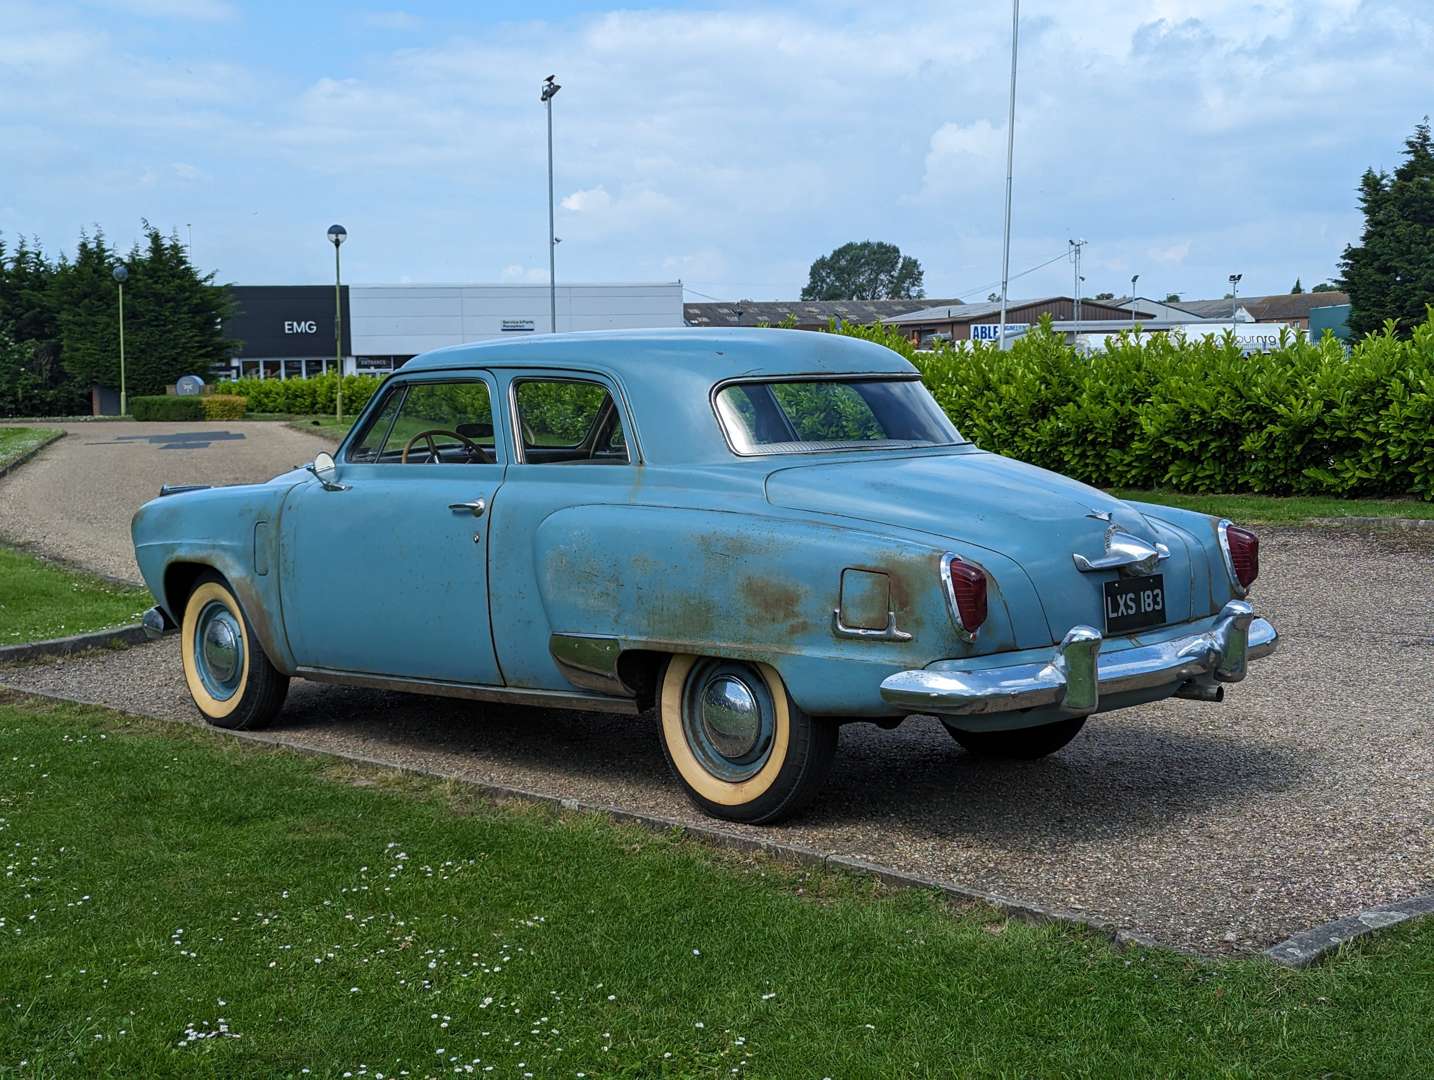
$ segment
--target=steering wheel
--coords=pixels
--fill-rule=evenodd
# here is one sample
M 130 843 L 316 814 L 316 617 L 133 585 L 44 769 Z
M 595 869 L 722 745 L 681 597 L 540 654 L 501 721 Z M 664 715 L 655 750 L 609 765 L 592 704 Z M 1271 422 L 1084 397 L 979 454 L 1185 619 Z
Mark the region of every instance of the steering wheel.
M 476 457 L 480 463 L 493 463 L 494 459 L 478 443 L 456 431 L 445 429 L 429 429 L 418 433 L 408 440 L 402 451 L 401 463 L 405 464 L 409 463 L 409 456 L 415 444 L 420 440 L 426 441 L 431 463 L 440 463 L 440 458 L 433 438 L 440 435 L 450 437 L 459 441 L 467 451 L 470 459 Z

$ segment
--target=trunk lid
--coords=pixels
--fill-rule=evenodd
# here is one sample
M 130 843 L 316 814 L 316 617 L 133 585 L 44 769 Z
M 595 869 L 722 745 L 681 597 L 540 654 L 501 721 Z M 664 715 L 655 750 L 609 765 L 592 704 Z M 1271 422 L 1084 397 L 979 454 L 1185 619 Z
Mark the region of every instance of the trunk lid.
M 1192 616 L 1186 546 L 1176 533 L 1158 529 L 1135 509 L 1099 490 L 1042 469 L 980 450 L 934 455 L 861 457 L 781 468 L 767 477 L 767 498 L 773 505 L 851 518 L 925 532 L 999 552 L 1019 564 L 1034 587 L 1042 605 L 1051 641 L 1056 642 L 1074 625 L 1087 624 L 1105 632 L 1103 583 L 1119 578 L 1117 570 L 1081 572 L 1071 557 L 1077 552 L 1095 560 L 1105 554 L 1106 528 L 1113 526 L 1146 541 L 1166 543 L 1171 553 L 1155 572 L 1163 575 L 1168 622 L 1183 622 Z

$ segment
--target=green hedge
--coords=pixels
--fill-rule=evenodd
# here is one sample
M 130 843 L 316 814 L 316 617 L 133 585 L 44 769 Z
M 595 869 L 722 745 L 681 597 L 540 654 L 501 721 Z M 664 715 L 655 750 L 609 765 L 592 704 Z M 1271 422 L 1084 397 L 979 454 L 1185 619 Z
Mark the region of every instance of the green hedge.
M 335 412 L 336 376 L 331 373 L 303 378 L 275 379 L 245 378 L 224 382 L 219 386 L 225 394 L 240 395 L 247 400 L 249 412 L 310 414 L 329 414 Z M 343 385 L 343 407 L 346 416 L 355 415 L 367 402 L 382 381 L 382 377 L 367 375 L 345 375 Z
M 197 396 L 155 395 L 129 398 L 127 403 L 131 414 L 136 421 L 183 421 L 204 419 L 204 412 L 201 398 Z
M 247 401 L 243 396 L 228 394 L 212 394 L 201 397 L 204 418 L 211 420 L 241 419 L 245 416 Z
M 907 356 L 922 372 L 924 381 L 964 435 L 986 449 L 1024 460 L 1102 487 L 1169 487 L 1188 492 L 1241 492 L 1345 496 L 1413 496 L 1434 501 L 1434 311 L 1409 339 L 1397 339 L 1391 330 L 1365 338 L 1348 353 L 1329 335 L 1317 343 L 1295 334 L 1278 350 L 1246 356 L 1226 337 L 1189 341 L 1163 334 L 1123 335 L 1103 352 L 1082 357 L 1044 326 L 1019 339 L 1004 353 L 994 345 L 960 343 L 921 353 L 890 327 L 842 327 L 838 332 L 879 342 Z

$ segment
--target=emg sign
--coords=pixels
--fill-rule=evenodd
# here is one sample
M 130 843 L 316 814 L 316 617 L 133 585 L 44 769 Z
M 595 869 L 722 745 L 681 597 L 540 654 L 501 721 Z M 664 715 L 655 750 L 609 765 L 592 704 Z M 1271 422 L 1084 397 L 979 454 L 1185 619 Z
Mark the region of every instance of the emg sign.
M 286 320 L 284 323 L 284 334 L 312 334 L 317 332 L 317 322 L 311 319 L 309 320 Z

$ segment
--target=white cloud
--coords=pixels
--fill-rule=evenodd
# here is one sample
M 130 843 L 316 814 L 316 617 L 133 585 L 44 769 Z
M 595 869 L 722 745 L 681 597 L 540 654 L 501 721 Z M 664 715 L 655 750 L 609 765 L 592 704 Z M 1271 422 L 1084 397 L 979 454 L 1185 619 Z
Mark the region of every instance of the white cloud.
M 1175 265 L 1183 264 L 1188 256 L 1191 248 L 1191 243 L 1187 240 L 1163 246 L 1149 248 L 1146 252 L 1149 258 L 1161 263 Z
M 612 207 L 612 198 L 603 186 L 585 190 L 580 190 L 562 198 L 560 204 L 562 208 L 576 213 L 600 213 Z
M 1004 174 L 1006 131 L 1005 123 L 997 127 L 984 118 L 965 125 L 953 122 L 944 123 L 931 135 L 925 159 L 922 187 L 923 195 L 941 197 L 977 188 L 989 189 L 993 181 L 1002 181 Z
M 365 35 L 366 49 L 247 61 L 242 49 L 186 42 L 183 57 L 152 25 L 90 7 L 18 2 L 0 37 L 0 122 L 11 158 L 27 162 L 5 195 L 25 216 L 0 216 L 0 230 L 52 233 L 51 245 L 68 245 L 81 221 L 191 216 L 237 279 L 323 277 L 322 227 L 337 217 L 352 228 L 354 272 L 378 280 L 466 280 L 488 265 L 512 280 L 547 280 L 546 130 L 537 82 L 555 70 L 564 88 L 552 105 L 562 278 L 606 280 L 683 277 L 735 296 L 795 295 L 811 259 L 850 239 L 888 239 L 923 260 L 930 295 L 986 294 L 999 274 L 1010 9 L 909 0 L 881 7 L 797 4 L 680 10 L 646 7 L 527 21 L 497 20 L 476 4 L 439 23 L 394 7 L 350 16 L 371 28 L 405 32 L 400 42 Z M 1088 290 L 1122 291 L 1131 272 L 1170 277 L 1169 291 L 1219 295 L 1231 264 L 1258 290 L 1325 278 L 1351 232 L 1354 187 L 1364 166 L 1393 167 L 1403 139 L 1434 98 L 1434 70 L 1408 57 L 1434 54 L 1434 18 L 1424 0 L 1265 0 L 1255 9 L 1245 0 L 1094 0 L 1081 6 L 1036 0 L 1023 5 L 1012 272 L 1060 255 L 1069 236 L 1088 237 Z M 154 17 L 221 17 L 234 8 L 211 0 L 125 0 Z M 293 33 L 284 10 L 256 4 L 241 11 L 258 38 Z M 1019 282 L 1026 294 L 1070 288 L 1069 266 L 1061 260 Z

